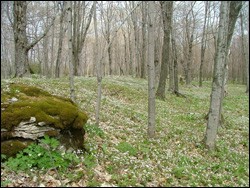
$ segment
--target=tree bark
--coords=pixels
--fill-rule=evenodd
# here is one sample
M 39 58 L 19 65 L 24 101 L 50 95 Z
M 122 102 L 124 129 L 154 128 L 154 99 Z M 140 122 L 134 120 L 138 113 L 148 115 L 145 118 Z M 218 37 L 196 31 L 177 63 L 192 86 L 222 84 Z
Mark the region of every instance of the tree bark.
M 188 33 L 187 31 L 188 47 L 188 55 L 187 66 L 187 70 L 186 85 L 189 85 L 191 83 L 192 79 L 192 74 L 191 69 L 193 58 L 193 47 L 194 35 L 195 23 L 195 19 L 193 13 L 193 8 L 191 8 L 192 17 L 193 17 L 192 23 L 189 24 L 193 24 L 192 25 L 191 29 L 191 33 L 189 33 L 190 27 L 189 29 L 189 25 L 188 23 L 187 25 L 188 29 L 187 27 Z M 193 5 L 192 3 L 192 7 L 193 7 L 195 3 L 195 1 Z M 188 20 L 187 23 L 189 22 Z M 191 20 L 189 21 L 191 22 Z M 188 19 L 188 16 L 187 17 Z
M 27 17 L 26 16 L 27 6 L 27 2 L 25 1 L 14 1 L 13 11 L 14 15 L 14 32 L 15 52 L 15 77 L 22 77 L 26 74 L 29 74 L 28 63 L 28 50 L 27 48 L 28 44 L 28 40 L 26 34 Z
M 214 63 L 214 72 L 212 86 L 212 90 L 210 102 L 210 108 L 209 110 L 207 126 L 205 138 L 205 143 L 208 148 L 208 149 L 213 150 L 215 147 L 215 143 L 217 132 L 218 127 L 219 125 L 220 115 L 221 109 L 220 111 L 221 106 L 223 87 L 223 78 L 224 70 L 223 70 L 226 57 L 226 51 L 225 47 L 227 43 L 226 36 L 227 36 L 228 28 L 229 2 L 221 2 L 220 11 L 220 17 L 218 35 L 217 39 L 215 56 Z
M 127 46 L 127 40 L 126 33 L 123 28 L 122 31 L 124 42 L 124 66 L 125 70 L 124 70 L 122 75 L 124 75 L 124 72 L 126 72 L 126 75 L 129 69 L 128 68 L 128 61 Z
M 51 50 L 51 55 L 50 66 L 51 68 L 50 73 L 50 77 L 54 77 L 54 45 L 55 41 L 54 43 L 55 39 L 55 28 L 53 25 L 52 30 L 52 35 Z M 56 7 L 56 3 L 54 0 L 54 5 L 53 10 L 55 14 L 56 10 L 55 12 Z
M 54 22 L 55 17 L 50 25 L 46 28 L 43 34 L 39 37 L 35 39 L 30 43 L 28 43 L 27 35 L 26 33 L 27 19 L 26 15 L 27 11 L 27 2 L 25 1 L 14 1 L 13 10 L 14 23 L 13 24 L 14 39 L 15 49 L 15 76 L 13 77 L 22 77 L 30 74 L 30 68 L 28 62 L 28 51 L 36 45 L 47 33 Z
M 94 50 L 95 56 L 95 62 L 97 62 L 96 70 L 97 74 L 97 86 L 98 84 L 97 91 L 97 95 L 96 112 L 95 117 L 96 121 L 96 125 L 99 126 L 99 116 L 100 112 L 101 98 L 101 85 L 102 79 L 101 64 L 102 62 L 100 61 L 99 54 L 99 45 L 98 33 L 97 26 L 96 9 L 96 2 L 95 0 L 93 5 L 94 7 L 94 22 L 95 40 L 95 52 Z
M 248 34 L 248 38 L 247 53 L 247 57 L 248 61 L 246 65 L 246 74 L 247 78 L 246 89 L 246 93 L 249 94 L 249 8 L 248 11 L 248 20 L 247 18 L 248 22 L 247 20 L 248 24 L 247 28 Z M 249 3 L 248 1 L 248 5 L 249 7 Z M 249 147 L 249 144 L 248 145 Z
M 228 32 L 227 36 L 226 53 L 227 57 L 229 53 L 229 50 L 232 38 L 234 32 L 235 24 L 237 20 L 239 13 L 242 7 L 242 2 L 240 1 L 232 1 L 231 3 L 230 1 L 229 15 Z M 226 58 L 224 67 L 226 70 L 225 74 L 223 76 L 224 82 L 223 92 L 225 95 L 226 91 L 225 88 L 227 88 L 228 72 L 228 58 Z M 223 96 L 224 98 L 224 95 Z
M 43 39 L 43 53 L 44 59 L 43 57 L 44 63 L 44 70 L 43 72 L 46 77 L 49 77 L 50 73 L 49 64 L 49 40 L 48 36 L 45 36 Z M 45 24 L 44 22 L 45 27 L 47 27 L 48 21 L 48 3 L 49 3 L 47 0 L 46 5 L 46 15 Z
M 90 10 L 86 24 L 84 24 L 84 18 L 81 19 L 79 12 L 81 7 L 79 0 L 77 6 L 76 3 L 77 3 L 75 0 L 74 5 L 73 33 L 72 39 L 74 40 L 72 44 L 73 62 L 73 74 L 76 76 L 80 76 L 80 56 L 83 48 L 87 33 L 88 30 L 93 16 L 93 4 Z M 86 2 L 83 2 L 84 4 L 83 6 L 85 6 L 85 3 Z M 85 7 L 82 10 L 85 11 Z M 84 14 L 83 17 L 85 16 Z
M 133 24 L 134 34 L 135 51 L 135 57 L 136 77 L 140 77 L 140 61 L 139 44 L 139 33 L 137 21 L 137 12 L 135 11 L 133 11 L 131 15 Z M 135 9 L 135 5 L 134 3 L 136 2 L 132 1 L 131 0 L 132 6 L 132 8 Z
M 245 48 L 246 45 L 243 43 L 247 41 L 246 40 L 244 36 L 244 32 L 243 21 L 243 15 L 241 12 L 240 16 L 240 20 L 241 32 L 241 42 L 242 54 L 244 62 L 244 63 L 246 66 L 246 79 L 248 83 L 249 81 L 249 71 L 248 73 L 249 65 L 248 60 Z M 249 92 L 249 88 L 247 86 L 246 93 Z M 245 84 L 248 85 L 248 84 L 249 83 Z
M 148 92 L 148 134 L 149 138 L 151 138 L 155 136 L 155 88 L 154 83 L 155 75 L 154 56 L 154 49 L 155 45 L 154 40 L 154 3 L 153 1 L 149 1 L 148 4 L 148 41 L 149 39 L 148 46 Z M 150 13 L 149 11 L 150 9 Z
M 173 56 L 174 66 L 173 64 L 174 68 L 173 67 L 174 71 L 173 69 L 174 72 L 174 86 L 173 91 L 175 92 L 179 92 L 178 77 L 178 61 L 177 52 L 175 40 L 175 36 L 173 31 L 173 27 L 171 31 L 172 33 L 171 32 L 172 38 L 171 37 L 172 42 L 172 48 Z
M 113 73 L 113 72 L 112 69 L 113 71 L 112 64 L 113 64 L 112 61 L 111 46 L 111 44 L 108 48 L 108 53 L 109 67 L 109 75 L 112 75 Z M 107 42 L 108 44 L 110 42 L 110 38 Z
M 216 49 L 214 63 L 214 73 L 213 77 L 212 90 L 210 102 L 210 110 L 209 108 L 207 127 L 205 137 L 205 145 L 211 150 L 215 149 L 215 145 L 217 130 L 220 124 L 221 113 L 222 109 L 222 104 L 224 96 L 225 76 L 227 70 L 225 68 L 227 65 L 227 60 L 228 50 L 231 42 L 232 36 L 234 29 L 236 20 L 242 6 L 242 2 L 226 2 L 222 1 L 220 8 L 220 15 L 219 28 L 217 40 L 216 45 Z
M 132 41 L 131 36 L 131 32 L 129 27 L 128 30 L 128 38 L 129 46 L 128 44 L 129 50 L 129 75 L 131 75 L 132 77 L 133 73 L 133 66 L 132 51 L 132 43 L 131 39 Z
M 193 33 L 192 33 L 189 40 L 188 47 L 189 51 L 188 52 L 187 69 L 187 74 L 186 74 L 187 76 L 185 80 L 186 80 L 186 85 L 189 85 L 191 82 L 192 77 L 191 73 L 191 69 L 193 54 Z
M 203 31 L 202 35 L 201 48 L 201 60 L 199 74 L 199 87 L 202 87 L 203 75 L 203 68 L 205 55 L 206 45 L 206 34 L 205 36 L 206 30 L 206 25 L 207 17 L 208 7 L 208 3 L 206 0 L 205 5 L 205 15 L 204 20 Z
M 164 34 L 164 39 L 162 53 L 162 58 L 160 75 L 159 84 L 157 89 L 156 96 L 163 100 L 165 99 L 165 90 L 166 82 L 168 71 L 168 67 L 170 59 L 170 36 L 171 28 L 170 24 L 172 21 L 172 14 L 171 12 L 173 8 L 173 1 L 164 1 L 162 2 L 161 3 L 161 8 L 163 16 Z
M 145 69 L 146 53 L 146 2 L 143 1 L 142 4 L 142 52 L 141 67 L 141 73 L 140 77 L 145 79 L 146 78 Z
M 61 8 L 62 9 L 61 11 L 60 20 L 60 24 L 59 39 L 58 49 L 57 56 L 55 71 L 55 77 L 58 78 L 59 78 L 60 74 L 60 70 L 61 58 L 62 51 L 63 35 L 64 33 L 63 22 L 66 10 L 65 6 L 65 2 L 64 0 Z
M 73 102 L 76 102 L 75 94 L 74 83 L 73 65 L 72 62 L 73 58 L 72 43 L 72 1 L 67 1 L 66 4 L 67 14 L 68 18 L 67 22 L 68 20 L 68 40 L 69 56 L 69 73 L 70 89 L 70 97 Z
M 169 49 L 171 49 L 171 53 L 172 53 L 170 57 L 169 55 L 169 85 L 168 89 L 170 92 L 174 92 L 174 65 L 173 58 L 174 60 L 173 53 L 174 55 L 173 50 L 174 52 L 173 47 L 172 49 L 170 45 L 169 44 Z M 167 11 L 171 12 L 168 14 L 171 14 L 171 19 L 168 26 L 170 29 L 170 35 L 172 35 L 171 38 L 173 38 L 173 35 L 171 34 L 173 29 L 172 28 L 172 23 L 173 9 L 173 5 L 172 8 L 169 10 Z

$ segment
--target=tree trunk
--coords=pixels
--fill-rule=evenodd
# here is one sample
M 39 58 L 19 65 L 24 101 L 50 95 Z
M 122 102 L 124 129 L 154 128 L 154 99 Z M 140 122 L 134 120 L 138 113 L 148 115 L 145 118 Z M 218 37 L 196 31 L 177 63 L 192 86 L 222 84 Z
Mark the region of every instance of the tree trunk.
M 15 77 L 22 77 L 26 74 L 29 74 L 28 63 L 28 50 L 27 48 L 28 44 L 28 40 L 26 35 L 27 17 L 26 18 L 27 2 L 25 1 L 14 1 L 13 11 L 14 17 L 14 32 L 15 52 Z
M 58 78 L 59 78 L 60 74 L 60 70 L 61 58 L 62 51 L 63 35 L 64 33 L 63 28 L 63 24 L 64 16 L 66 11 L 65 7 L 65 3 L 64 1 L 61 10 L 62 8 L 61 12 L 62 10 L 60 17 L 60 24 L 59 39 L 58 49 L 57 56 L 55 71 L 55 77 Z
M 185 71 L 185 77 L 186 85 L 189 85 L 191 83 L 192 79 L 192 74 L 191 69 L 193 58 L 193 47 L 194 35 L 195 23 L 195 19 L 193 10 L 194 4 L 197 2 L 192 2 L 191 5 L 192 6 L 185 18 L 186 20 L 186 32 L 187 44 L 188 48 L 187 61 Z M 192 17 L 193 19 L 190 18 L 189 15 L 191 11 Z
M 229 16 L 228 30 L 227 39 L 227 43 L 225 49 L 226 47 L 226 55 L 227 57 L 229 53 L 229 49 L 231 42 L 232 37 L 234 32 L 235 24 L 237 20 L 239 13 L 242 7 L 242 2 L 240 1 L 232 1 L 231 3 L 230 1 Z M 228 71 L 226 71 L 224 75 L 223 76 L 224 82 L 223 92 L 225 95 L 226 91 L 226 90 L 224 91 L 225 87 L 226 89 L 227 87 Z M 227 70 L 228 70 L 228 58 L 226 58 L 225 67 L 223 67 Z M 224 95 L 223 96 L 224 98 Z
M 43 52 L 44 60 L 43 58 L 44 62 L 44 71 L 43 71 L 45 76 L 48 77 L 49 77 L 50 73 L 49 64 L 49 40 L 48 36 L 45 36 L 43 39 Z M 46 17 L 44 25 L 47 27 L 48 21 L 48 0 L 46 3 Z
M 205 36 L 206 30 L 205 32 L 206 28 L 207 13 L 208 11 L 208 3 L 206 0 L 205 5 L 205 15 L 204 20 L 203 31 L 202 35 L 201 48 L 201 60 L 199 74 L 199 87 L 202 87 L 203 75 L 203 67 L 205 55 L 206 43 L 206 34 Z
M 168 71 L 168 67 L 170 59 L 170 37 L 171 27 L 168 27 L 171 25 L 172 19 L 173 1 L 164 1 L 162 2 L 161 3 L 161 8 L 163 16 L 164 34 L 164 39 L 162 52 L 162 56 L 161 69 L 159 83 L 156 94 L 157 97 L 164 100 L 165 98 L 165 90 L 166 82 Z
M 113 69 L 112 56 L 111 45 L 108 44 L 110 44 L 111 36 L 111 27 L 113 22 L 112 22 L 114 18 L 113 11 L 113 2 L 108 2 L 107 7 L 106 9 L 104 6 L 102 1 L 101 14 L 104 21 L 104 29 L 105 29 L 103 33 L 104 33 L 104 37 L 108 45 L 107 51 L 108 55 L 108 74 L 111 75 L 113 74 Z
M 48 54 L 49 49 L 48 51 L 48 43 L 49 41 L 47 36 L 45 36 L 43 40 L 43 59 L 44 63 L 43 61 L 44 68 L 43 70 L 44 76 L 49 77 L 49 69 L 48 65 L 49 67 L 48 63 L 49 59 Z
M 16 42 L 15 47 L 15 68 L 16 70 L 14 78 L 15 77 L 22 77 L 26 75 L 28 75 L 30 74 L 28 66 L 28 52 L 24 47 L 23 49 L 22 43 L 17 42 L 19 43 L 17 44 Z M 20 37 L 18 40 L 22 40 Z
M 54 45 L 55 41 L 54 43 L 55 39 L 55 28 L 53 25 L 52 30 L 52 34 L 51 49 L 51 53 L 50 68 L 51 66 L 50 73 L 50 77 L 54 77 Z M 56 12 L 55 8 L 56 10 L 56 3 L 54 0 L 54 5 L 53 10 L 54 14 Z
M 153 1 L 149 1 L 148 4 L 148 41 L 149 39 L 148 46 L 148 92 L 148 134 L 149 138 L 151 138 L 155 136 L 155 88 L 154 83 L 155 75 L 154 56 L 154 44 L 155 46 L 154 39 L 154 11 L 155 11 L 154 7 L 154 3 Z
M 30 43 L 28 43 L 28 41 L 26 33 L 27 19 L 26 15 L 27 9 L 27 2 L 25 1 L 14 1 L 13 10 L 14 23 L 13 24 L 14 39 L 15 47 L 15 77 L 22 77 L 30 74 L 30 68 L 28 62 L 28 51 L 32 48 L 46 35 L 50 28 L 53 24 L 55 17 L 49 26 L 47 27 L 42 35 L 34 40 Z
M 220 11 L 220 17 L 218 34 L 217 43 L 214 62 L 214 72 L 212 86 L 212 90 L 210 102 L 210 107 L 208 116 L 208 120 L 205 138 L 205 143 L 207 147 L 211 150 L 215 148 L 215 143 L 217 132 L 218 127 L 219 125 L 220 115 L 221 101 L 223 98 L 222 94 L 223 90 L 223 83 L 224 65 L 226 57 L 226 52 L 225 47 L 227 42 L 226 38 L 228 30 L 227 27 L 228 29 L 229 2 L 221 2 Z
M 129 46 L 129 75 L 131 75 L 132 77 L 133 73 L 133 67 L 132 52 L 132 47 L 131 36 L 131 32 L 129 28 L 128 35 L 129 33 L 128 39 L 129 43 L 128 48 Z
M 245 48 L 246 44 L 245 46 L 244 42 L 247 42 L 244 36 L 243 20 L 243 16 L 241 12 L 240 16 L 240 20 L 241 32 L 241 42 L 242 54 L 244 62 L 244 63 L 246 66 L 246 79 L 247 81 L 249 79 L 248 74 L 249 76 L 248 67 L 249 67 L 248 60 Z M 248 90 L 248 88 L 246 91 L 247 94 Z
M 160 52 L 162 52 L 161 41 L 161 37 L 160 35 L 161 31 L 161 27 L 159 27 L 158 27 L 156 32 L 155 30 L 155 45 L 154 52 L 155 56 L 154 56 L 155 72 L 155 84 L 156 86 L 159 82 L 160 73 L 161 65 L 160 56 Z
M 186 81 L 186 85 L 189 85 L 191 82 L 192 77 L 191 73 L 191 69 L 193 52 L 192 53 L 193 49 L 193 33 L 192 33 L 189 41 L 188 48 L 189 46 L 188 50 L 189 49 L 188 53 L 187 68 L 187 72 L 186 76 L 187 74 Z
M 136 77 L 140 77 L 140 61 L 139 44 L 139 34 L 137 20 L 137 12 L 135 11 L 133 11 L 131 16 L 132 18 L 134 32 L 134 36 L 135 50 L 135 57 Z M 135 7 L 134 1 L 131 1 L 132 5 L 133 10 Z
M 236 20 L 242 6 L 242 2 L 223 2 L 222 0 L 220 10 L 220 16 L 218 36 L 216 44 L 216 49 L 214 63 L 214 73 L 213 77 L 212 90 L 210 102 L 210 107 L 208 115 L 208 120 L 206 132 L 205 137 L 205 143 L 207 147 L 211 150 L 215 148 L 215 142 L 218 128 L 220 124 L 221 113 L 222 109 L 222 104 L 224 96 L 225 76 L 227 70 L 225 68 L 227 65 L 227 60 L 228 50 L 231 42 L 232 36 L 234 29 Z
M 73 66 L 72 61 L 73 57 L 72 50 L 72 1 L 68 1 L 67 0 L 66 5 L 68 20 L 68 40 L 69 56 L 69 72 L 70 88 L 70 97 L 73 102 L 76 102 L 75 94 L 74 83 Z
M 125 39 L 127 39 L 125 31 L 122 29 L 122 32 L 124 40 L 124 66 L 125 70 L 124 69 L 123 76 L 125 71 L 126 73 L 127 75 L 128 69 L 127 65 L 128 67 L 128 62 L 127 49 L 127 40 Z
M 248 41 L 247 45 L 248 43 L 247 48 L 247 56 L 248 62 L 245 63 L 247 63 L 246 66 L 246 72 L 247 80 L 246 89 L 246 93 L 249 94 L 249 8 L 248 11 L 248 20 L 247 18 L 248 22 L 247 20 L 248 24 L 247 28 L 248 34 Z M 249 2 L 248 5 L 249 7 Z M 248 145 L 249 147 L 249 144 Z
M 145 79 L 146 78 L 145 69 L 146 53 L 146 2 L 142 1 L 142 52 L 141 67 L 141 73 L 140 77 Z
M 95 56 L 95 61 L 97 64 L 96 68 L 97 80 L 98 87 L 97 88 L 97 95 L 96 112 L 95 117 L 96 121 L 96 125 L 99 126 L 99 116 L 100 112 L 101 98 L 101 88 L 102 76 L 101 67 L 102 63 L 99 55 L 100 51 L 98 50 L 100 49 L 99 44 L 98 34 L 97 25 L 96 8 L 96 1 L 94 1 L 94 22 L 95 40 L 95 52 L 94 50 Z
M 173 56 L 174 66 L 173 64 L 174 68 L 173 67 L 174 74 L 173 78 L 174 80 L 174 84 L 173 91 L 175 92 L 179 92 L 178 81 L 178 62 L 177 51 L 175 41 L 175 36 L 173 31 L 173 27 L 171 31 L 172 33 L 172 48 Z
M 109 67 L 109 75 L 112 75 L 112 57 L 111 50 L 111 46 L 109 46 L 108 49 L 108 53 Z M 107 43 L 109 44 L 110 42 L 110 38 Z
M 81 5 L 79 1 L 78 2 L 74 2 L 74 15 L 73 23 L 72 49 L 73 56 L 72 60 L 73 66 L 73 74 L 76 76 L 80 76 L 80 57 L 84 44 L 86 38 L 87 32 L 89 28 L 93 14 L 93 4 L 90 10 L 86 24 L 82 24 L 84 23 L 84 18 L 81 18 L 80 15 L 80 9 L 82 5 Z M 85 11 L 85 6 L 85 2 L 83 2 L 83 11 Z M 83 17 L 85 16 L 85 12 L 83 13 Z
M 171 49 L 171 55 L 169 55 L 169 86 L 168 90 L 172 92 L 174 91 L 174 65 L 173 58 L 174 60 L 173 55 L 173 47 L 172 49 L 170 45 L 169 44 L 169 49 Z M 173 6 L 170 8 L 172 9 L 166 10 L 170 12 L 168 13 L 171 14 L 171 21 L 170 19 L 169 24 L 168 26 L 170 30 L 170 36 L 172 32 L 172 20 L 173 10 Z M 170 37 L 173 38 L 173 36 Z

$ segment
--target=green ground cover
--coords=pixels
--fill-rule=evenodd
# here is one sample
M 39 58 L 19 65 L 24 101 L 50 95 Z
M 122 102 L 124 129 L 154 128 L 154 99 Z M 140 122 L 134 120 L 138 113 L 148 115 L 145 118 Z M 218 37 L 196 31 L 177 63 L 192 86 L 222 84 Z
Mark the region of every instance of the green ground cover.
M 82 161 L 76 166 L 60 172 L 60 178 L 51 171 L 39 172 L 39 181 L 35 180 L 37 170 L 22 173 L 29 186 L 38 186 L 42 184 L 46 186 L 92 186 L 249 186 L 249 97 L 245 93 L 245 86 L 228 84 L 228 95 L 223 102 L 223 114 L 225 121 L 223 126 L 219 128 L 217 139 L 217 149 L 211 153 L 201 144 L 206 128 L 206 122 L 205 117 L 209 109 L 211 82 L 205 82 L 201 89 L 195 81 L 191 86 L 180 85 L 180 92 L 187 96 L 187 98 L 177 97 L 167 92 L 165 101 L 156 99 L 156 137 L 148 140 L 147 133 L 147 81 L 142 79 L 127 77 L 119 77 L 113 76 L 104 78 L 102 84 L 102 102 L 100 112 L 100 127 L 95 126 L 95 111 L 97 82 L 95 77 L 75 77 L 76 97 L 80 107 L 88 112 L 89 119 L 86 126 L 86 144 L 87 152 L 78 156 Z M 37 86 L 53 94 L 69 98 L 69 78 L 49 79 L 21 78 L 23 79 L 1 80 L 1 86 L 11 81 Z M 2 163 L 2 175 L 1 180 L 3 186 L 20 185 L 21 183 L 15 179 L 22 175 L 8 168 Z

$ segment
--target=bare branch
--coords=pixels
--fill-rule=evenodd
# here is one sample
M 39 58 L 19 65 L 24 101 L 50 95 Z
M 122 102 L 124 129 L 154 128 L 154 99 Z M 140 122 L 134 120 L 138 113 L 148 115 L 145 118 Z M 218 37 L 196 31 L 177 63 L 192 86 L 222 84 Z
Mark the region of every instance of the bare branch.
M 28 45 L 26 49 L 27 51 L 34 47 L 42 38 L 44 38 L 50 29 L 52 25 L 53 25 L 56 18 L 56 16 L 55 16 L 52 21 L 51 24 L 47 27 L 42 35 L 32 42 L 30 42 L 32 43 Z

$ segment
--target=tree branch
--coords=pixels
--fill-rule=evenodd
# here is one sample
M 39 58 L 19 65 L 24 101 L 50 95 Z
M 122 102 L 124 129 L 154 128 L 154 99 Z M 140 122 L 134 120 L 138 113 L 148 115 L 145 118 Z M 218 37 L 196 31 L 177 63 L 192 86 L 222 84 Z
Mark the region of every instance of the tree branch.
M 50 25 L 46 28 L 43 34 L 35 40 L 28 45 L 26 49 L 27 51 L 34 47 L 42 38 L 44 38 L 50 29 L 51 27 L 54 23 L 56 16 L 55 16 L 52 21 Z
M 80 42 L 80 52 L 82 50 L 83 46 L 87 33 L 89 27 L 91 22 L 92 16 L 93 18 L 94 8 L 94 3 L 91 8 L 89 16 L 87 22 L 86 27 L 84 31 L 83 35 Z

